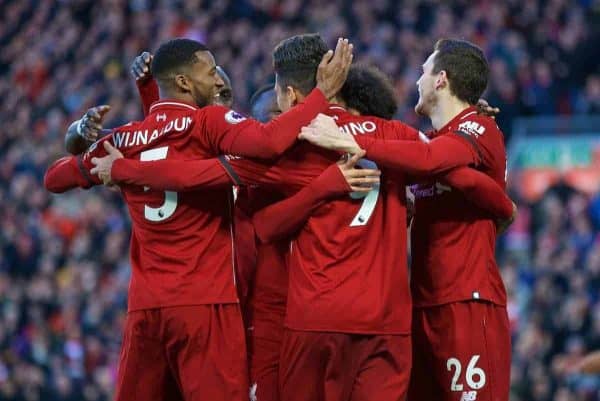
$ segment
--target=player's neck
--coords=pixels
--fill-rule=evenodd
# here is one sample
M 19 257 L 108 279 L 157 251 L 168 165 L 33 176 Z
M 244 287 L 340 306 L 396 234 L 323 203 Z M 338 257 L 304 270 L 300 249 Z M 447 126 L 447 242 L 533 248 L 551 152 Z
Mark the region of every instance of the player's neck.
M 166 90 L 159 88 L 159 98 L 160 100 L 167 99 L 176 100 L 191 104 L 195 104 L 195 100 L 189 93 L 177 92 Z
M 458 115 L 471 106 L 470 104 L 459 100 L 454 97 L 446 98 L 439 99 L 438 103 L 434 107 L 430 117 L 434 130 L 438 130 L 442 128 Z
M 338 96 L 334 96 L 330 101 L 330 104 L 333 104 L 338 105 L 342 107 L 346 108 L 346 105 L 344 101 Z

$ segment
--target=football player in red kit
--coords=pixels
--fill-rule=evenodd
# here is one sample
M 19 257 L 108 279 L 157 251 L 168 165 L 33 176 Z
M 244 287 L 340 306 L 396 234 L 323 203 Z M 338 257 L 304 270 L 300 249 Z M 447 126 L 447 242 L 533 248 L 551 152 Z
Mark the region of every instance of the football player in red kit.
M 124 185 L 122 189 L 133 223 L 131 246 L 132 279 L 130 285 L 128 312 L 119 370 L 116 400 L 135 398 L 146 400 L 180 399 L 243 400 L 247 398 L 247 377 L 244 335 L 233 275 L 233 244 L 230 227 L 231 190 L 193 191 L 180 194 Z M 92 156 L 105 154 L 103 143 L 108 141 L 128 156 L 145 160 L 203 158 L 228 153 L 260 157 L 274 157 L 292 145 L 299 129 L 320 111 L 328 108 L 327 97 L 333 96 L 341 87 L 351 60 L 351 49 L 347 42 L 340 42 L 336 54 L 325 56 L 321 65 L 318 87 L 304 103 L 266 125 L 243 117 L 221 106 L 208 106 L 223 83 L 217 73 L 213 55 L 200 43 L 185 39 L 176 39 L 163 44 L 155 54 L 152 69 L 159 85 L 161 100 L 153 104 L 146 119 L 117 128 L 90 148 L 83 157 L 69 157 L 58 160 L 47 171 L 44 182 L 49 191 L 60 192 L 79 186 L 87 188 L 101 182 L 98 177 L 90 173 Z
M 289 263 L 290 285 L 280 375 L 282 398 L 286 400 L 341 399 L 404 399 L 407 390 L 410 367 L 410 333 L 411 310 L 406 264 L 404 175 L 389 170 L 389 175 L 375 188 L 362 198 L 337 199 L 318 208 L 294 240 Z M 339 157 L 337 153 L 321 151 L 306 144 L 299 144 L 275 165 L 266 165 L 239 159 L 223 160 L 224 166 L 237 182 L 272 184 L 285 180 L 284 192 L 294 193 Z M 315 83 L 306 74 L 316 70 L 315 60 L 322 55 L 323 42 L 312 34 L 288 39 L 278 46 L 274 55 L 279 106 L 284 110 L 303 98 Z M 202 179 L 198 172 L 204 167 L 199 162 L 170 160 L 142 163 L 122 159 L 115 162 L 111 172 L 113 180 L 123 181 L 142 164 L 146 164 L 147 182 L 152 185 L 194 186 L 194 181 Z M 352 115 L 340 106 L 331 106 L 328 112 L 345 131 L 380 138 L 418 140 L 418 131 L 399 122 Z M 379 247 L 380 243 L 400 245 Z M 171 174 L 175 170 L 186 174 Z
M 412 187 L 416 200 L 416 215 L 412 225 L 412 256 L 411 287 L 414 305 L 413 332 L 413 365 L 409 401 L 433 400 L 464 401 L 468 400 L 507 401 L 509 394 L 510 360 L 510 333 L 506 307 L 506 294 L 495 260 L 496 227 L 489 213 L 480 208 L 467 206 L 463 195 L 433 178 Z M 420 97 L 415 109 L 418 113 L 429 117 L 435 130 L 429 143 L 381 140 L 371 136 L 352 136 L 338 130 L 330 119 L 319 116 L 311 128 L 304 129 L 304 137 L 327 148 L 355 152 L 362 150 L 381 167 L 417 175 L 424 169 L 442 171 L 452 165 L 470 165 L 487 175 L 504 188 L 506 183 L 506 156 L 502 133 L 492 118 L 478 114 L 475 104 L 487 86 L 488 64 L 481 50 L 469 42 L 458 40 L 440 40 L 423 66 L 423 72 L 417 84 Z

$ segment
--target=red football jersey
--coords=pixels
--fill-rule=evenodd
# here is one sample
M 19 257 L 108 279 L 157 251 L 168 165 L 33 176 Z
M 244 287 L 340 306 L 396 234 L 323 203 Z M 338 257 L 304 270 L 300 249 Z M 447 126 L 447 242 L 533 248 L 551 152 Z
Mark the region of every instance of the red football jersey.
M 246 305 L 243 306 L 247 324 L 252 327 L 255 336 L 263 338 L 280 338 L 285 314 L 288 284 L 288 276 L 286 262 L 286 257 L 289 251 L 290 240 L 280 240 L 270 243 L 255 243 L 254 230 L 252 237 L 236 238 L 236 247 L 240 250 L 251 250 L 254 254 L 254 260 L 241 260 L 238 256 L 238 277 L 243 276 L 248 286 Z M 282 195 L 277 191 L 247 186 L 239 188 L 236 204 L 236 210 L 242 213 L 236 213 L 236 232 L 239 222 L 238 215 L 251 216 L 257 211 L 282 199 Z
M 131 257 L 132 273 L 129 295 L 129 311 L 168 306 L 238 302 L 234 280 L 233 243 L 231 222 L 232 194 L 230 189 L 181 192 L 148 190 L 148 188 L 123 185 L 122 191 L 132 219 Z M 214 157 L 224 152 L 252 156 L 270 156 L 292 144 L 302 125 L 308 124 L 315 115 L 329 106 L 320 91 L 314 91 L 310 98 L 297 108 L 264 125 L 220 106 L 210 106 L 199 109 L 194 105 L 172 100 L 162 100 L 152 105 L 150 113 L 143 121 L 132 123 L 115 129 L 112 134 L 95 143 L 82 157 L 61 159 L 51 167 L 64 168 L 60 173 L 73 174 L 73 184 L 88 187 L 99 183 L 98 178 L 89 174 L 92 158 L 106 155 L 102 143 L 109 139 L 126 157 L 145 161 L 169 158 L 183 160 Z M 62 174 L 47 174 L 47 177 L 58 177 Z
M 434 178 L 410 187 L 415 196 L 416 214 L 412 224 L 411 242 L 412 250 L 411 289 L 415 306 L 429 306 L 464 300 L 477 299 L 487 300 L 500 305 L 506 305 L 506 292 L 495 261 L 496 228 L 494 222 L 486 212 L 468 203 L 460 192 L 438 182 Z M 493 119 L 479 114 L 474 106 L 463 111 L 437 132 L 433 136 L 449 135 L 473 149 L 478 156 L 479 163 L 475 168 L 491 177 L 505 189 L 506 183 L 506 153 L 502 133 Z
M 406 215 L 405 178 L 403 174 L 383 169 L 381 185 L 366 195 L 336 199 L 318 208 L 292 242 L 288 266 L 290 276 L 286 320 L 286 326 L 293 329 L 355 333 L 390 334 L 405 334 L 410 332 L 411 308 L 406 259 Z M 272 167 L 242 159 L 231 159 L 226 167 L 237 179 L 247 183 L 275 184 L 288 194 L 292 194 L 309 183 L 340 157 L 338 153 L 318 148 L 306 143 L 299 143 Z M 388 121 L 373 117 L 355 116 L 338 106 L 332 106 L 327 114 L 334 117 L 341 129 L 356 135 L 368 135 L 388 139 L 418 139 L 418 131 L 397 121 Z

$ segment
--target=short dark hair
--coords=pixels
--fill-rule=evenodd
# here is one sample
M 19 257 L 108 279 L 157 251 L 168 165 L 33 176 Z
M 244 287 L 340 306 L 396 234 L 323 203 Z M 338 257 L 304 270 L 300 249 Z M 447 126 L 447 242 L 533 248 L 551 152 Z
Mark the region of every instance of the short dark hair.
M 477 103 L 487 86 L 489 71 L 489 67 L 483 51 L 479 47 L 474 44 L 464 40 L 450 39 L 441 39 L 435 45 L 434 50 L 438 52 L 434 58 L 433 73 L 436 74 L 443 70 L 446 71 L 450 87 L 450 91 L 459 99 L 473 105 Z
M 362 115 L 367 115 L 379 117 L 385 119 L 392 119 L 398 109 L 397 102 L 393 86 L 389 77 L 376 67 L 371 65 L 351 65 L 347 78 L 340 92 L 341 99 L 345 102 L 347 107 L 357 110 Z
M 162 43 L 154 55 L 151 67 L 153 76 L 159 81 L 168 78 L 170 74 L 180 73 L 182 68 L 187 67 L 199 61 L 195 54 L 197 51 L 210 51 L 205 45 L 197 41 L 183 38 L 178 38 Z
M 283 87 L 289 86 L 293 87 L 305 95 L 309 93 L 316 85 L 316 72 L 324 54 L 328 52 L 328 47 L 319 34 L 304 34 L 294 36 L 284 40 L 277 45 L 273 53 L 273 66 L 278 78 L 279 85 Z
M 272 113 L 273 111 L 269 108 L 272 104 L 261 102 L 265 96 L 271 96 L 272 101 L 276 101 L 276 96 L 274 86 L 273 84 L 268 84 L 261 87 L 251 96 L 250 103 L 250 112 L 252 117 L 257 120 L 264 123 L 268 122 L 272 117 Z
M 250 108 L 254 107 L 256 103 L 264 93 L 274 90 L 274 85 L 272 84 L 265 84 L 255 91 L 252 95 L 249 102 Z

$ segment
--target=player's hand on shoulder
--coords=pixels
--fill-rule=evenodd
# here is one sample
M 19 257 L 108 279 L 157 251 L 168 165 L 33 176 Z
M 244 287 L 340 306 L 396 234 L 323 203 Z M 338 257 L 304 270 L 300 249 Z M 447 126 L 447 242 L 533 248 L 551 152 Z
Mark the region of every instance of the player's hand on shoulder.
M 335 52 L 329 51 L 324 55 L 321 62 L 318 67 L 316 77 L 317 87 L 322 91 L 326 98 L 331 99 L 340 91 L 347 77 L 353 57 L 353 45 L 349 43 L 348 39 L 339 38 L 336 47 Z
M 375 185 L 380 184 L 380 179 L 381 171 L 376 169 L 369 169 L 357 168 L 356 165 L 361 158 L 365 155 L 365 151 L 362 150 L 348 158 L 342 159 L 337 165 L 344 177 L 351 191 L 349 192 L 358 192 L 365 193 L 371 191 Z
M 492 118 L 495 119 L 495 116 L 499 114 L 500 113 L 500 109 L 496 107 L 491 106 L 485 99 L 479 99 L 478 103 L 477 104 L 478 114 L 484 115 Z
M 90 142 L 94 142 L 100 138 L 100 134 L 102 130 L 102 124 L 104 117 L 111 107 L 108 105 L 101 105 L 90 108 L 79 121 L 76 126 L 77 134 Z
M 111 174 L 113 164 L 115 160 L 119 159 L 124 157 L 122 153 L 116 148 L 111 144 L 109 140 L 105 140 L 103 144 L 104 148 L 107 153 L 107 155 L 103 157 L 94 157 L 90 160 L 94 166 L 90 172 L 93 174 L 97 174 L 100 179 L 106 185 L 110 186 L 114 184 Z
M 320 113 L 307 127 L 303 127 L 299 135 L 299 139 L 305 140 L 317 146 L 328 149 L 354 154 L 361 152 L 362 150 L 349 132 L 340 130 L 335 121 L 332 117 Z
M 131 72 L 135 79 L 138 81 L 146 80 L 152 76 L 151 69 L 151 64 L 153 57 L 152 53 L 147 52 L 143 52 L 135 58 L 131 66 Z

